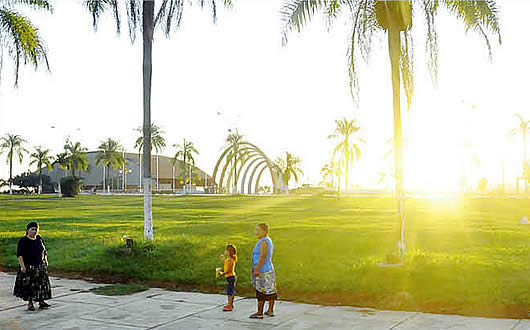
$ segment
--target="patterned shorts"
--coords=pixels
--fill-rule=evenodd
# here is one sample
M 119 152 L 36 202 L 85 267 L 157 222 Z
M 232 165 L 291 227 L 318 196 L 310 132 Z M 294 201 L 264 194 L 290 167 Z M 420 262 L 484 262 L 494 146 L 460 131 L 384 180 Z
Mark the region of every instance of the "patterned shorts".
M 257 277 L 254 276 L 254 268 L 252 271 L 252 282 L 253 286 L 256 290 L 258 300 L 266 300 L 261 298 L 269 296 L 273 296 L 276 297 L 275 273 L 274 270 L 268 272 L 262 273 Z

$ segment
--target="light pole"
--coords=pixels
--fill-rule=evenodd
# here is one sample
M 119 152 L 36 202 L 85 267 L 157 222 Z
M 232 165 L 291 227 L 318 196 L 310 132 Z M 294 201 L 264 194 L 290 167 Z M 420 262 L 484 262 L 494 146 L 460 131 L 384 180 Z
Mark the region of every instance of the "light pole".
M 120 174 L 122 174 L 122 181 L 123 179 L 122 185 L 124 193 L 126 191 L 127 183 L 127 175 L 133 172 L 131 171 L 133 170 L 124 168 L 124 169 L 119 171 Z

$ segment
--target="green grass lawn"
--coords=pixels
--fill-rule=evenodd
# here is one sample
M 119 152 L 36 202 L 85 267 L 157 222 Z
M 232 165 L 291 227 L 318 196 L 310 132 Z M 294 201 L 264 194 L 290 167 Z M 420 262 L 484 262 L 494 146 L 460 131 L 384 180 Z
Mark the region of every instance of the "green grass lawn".
M 5 198 L 0 200 L 0 266 L 16 267 L 16 245 L 29 220 L 37 220 L 47 245 L 52 272 L 80 272 L 88 276 L 104 275 L 122 278 L 144 283 L 221 292 L 223 284 L 215 279 L 215 267 L 220 265 L 219 256 L 228 242 L 238 246 L 239 261 L 237 268 L 239 293 L 250 294 L 250 252 L 255 243 L 254 228 L 258 222 L 268 222 L 275 248 L 273 261 L 275 265 L 280 298 L 307 302 L 366 306 L 379 308 L 494 316 L 527 317 L 530 298 L 530 227 L 517 222 L 524 215 L 530 216 L 530 201 L 514 199 L 469 199 L 457 201 L 411 200 L 407 202 L 407 255 L 404 266 L 393 268 L 378 267 L 388 253 L 397 251 L 398 222 L 394 213 L 395 202 L 389 198 L 315 197 L 179 197 L 155 196 L 153 200 L 155 243 L 151 245 L 142 243 L 143 231 L 142 197 L 83 196 L 73 199 L 49 199 L 21 200 Z M 122 238 L 125 234 L 138 242 L 132 251 L 124 250 Z

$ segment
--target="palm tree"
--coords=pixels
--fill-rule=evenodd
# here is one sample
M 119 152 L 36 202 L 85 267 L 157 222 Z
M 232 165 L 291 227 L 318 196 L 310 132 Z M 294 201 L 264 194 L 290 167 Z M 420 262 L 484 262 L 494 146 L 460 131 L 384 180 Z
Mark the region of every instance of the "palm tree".
M 58 164 L 60 169 L 68 170 L 69 166 L 69 160 L 68 156 L 66 152 L 64 152 L 56 155 L 54 164 L 55 163 Z M 58 188 L 59 196 L 61 196 L 61 189 L 60 178 L 59 181 Z
M 164 136 L 165 132 L 159 128 L 156 124 L 152 123 L 151 126 L 151 147 L 154 148 L 157 154 L 157 170 L 156 172 L 157 176 L 156 180 L 157 184 L 156 185 L 158 190 L 159 180 L 158 169 L 159 171 L 158 162 L 158 155 L 166 146 L 166 144 Z M 141 134 L 137 139 L 135 143 L 135 149 L 138 149 L 141 157 L 141 151 L 143 150 L 144 142 L 143 130 L 140 126 L 135 130 Z
M 344 164 L 345 184 L 346 189 L 348 189 L 348 177 L 352 164 L 355 159 L 360 159 L 361 155 L 361 144 L 366 142 L 356 135 L 360 129 L 355 119 L 349 120 L 345 118 L 344 119 L 335 121 L 336 126 L 334 133 L 328 136 L 329 139 L 338 139 L 338 144 L 334 147 L 333 158 L 339 158 L 339 164 Z
M 190 190 L 191 188 L 191 168 L 194 166 L 195 162 L 193 154 L 199 154 L 193 143 L 184 139 L 182 144 L 175 144 L 172 146 L 177 148 L 177 151 L 174 157 L 174 164 L 177 160 L 182 159 L 184 164 L 183 177 L 183 191 L 186 192 L 184 187 L 186 183 L 186 166 L 189 161 L 190 165 L 190 174 L 189 172 L 190 180 Z
M 285 159 L 279 157 L 276 161 L 276 164 L 283 176 L 283 182 L 288 191 L 289 188 L 289 183 L 292 177 L 298 185 L 299 180 L 298 179 L 298 174 L 304 174 L 300 167 L 301 162 L 300 158 L 293 155 L 292 153 L 286 152 L 286 156 Z
M 331 185 L 335 190 L 335 187 L 339 192 L 340 190 L 340 178 L 342 174 L 340 167 L 335 165 L 334 161 L 332 160 L 330 164 L 327 164 L 322 167 L 320 171 L 323 176 L 323 180 L 326 181 L 329 176 L 331 179 Z M 336 188 L 335 186 L 335 178 L 337 178 L 338 185 Z
M 15 80 L 14 85 L 18 86 L 20 64 L 32 64 L 37 69 L 39 65 L 44 64 L 49 71 L 49 67 L 46 49 L 37 28 L 32 23 L 28 18 L 20 14 L 15 8 L 17 6 L 24 6 L 39 10 L 51 12 L 53 8 L 47 0 L 11 0 L 9 1 L 1 1 L 0 6 L 0 72 L 2 68 L 1 61 L 3 54 L 4 47 L 6 47 L 9 55 L 14 63 Z
M 53 170 L 52 164 L 53 158 L 50 154 L 49 156 L 50 149 L 43 149 L 39 146 L 35 148 L 35 152 L 30 155 L 32 159 L 29 165 L 37 164 L 37 173 L 39 176 L 39 186 L 38 193 L 42 195 L 42 176 L 41 171 L 44 164 L 49 172 Z
M 123 147 L 119 143 L 119 142 L 109 138 L 105 141 L 104 141 L 98 146 L 99 152 L 96 157 L 95 160 L 97 166 L 103 165 L 107 169 L 106 174 L 103 178 L 103 190 L 105 190 L 105 182 L 109 182 L 108 178 L 110 175 L 110 168 L 118 169 L 124 166 L 125 160 L 122 154 Z
M 464 24 L 467 30 L 477 31 L 484 37 L 491 58 L 491 46 L 487 33 L 489 31 L 498 36 L 499 44 L 501 40 L 497 7 L 494 0 L 482 1 L 446 1 L 428 0 L 408 1 L 396 1 L 368 0 L 364 1 L 336 0 L 324 1 L 286 0 L 282 14 L 285 21 L 283 41 L 286 45 L 288 31 L 293 30 L 301 31 L 302 27 L 310 21 L 317 11 L 324 11 L 330 24 L 344 14 L 351 20 L 352 26 L 348 49 L 348 63 L 351 91 L 354 102 L 358 105 L 359 82 L 357 64 L 359 58 L 368 59 L 373 39 L 380 30 L 387 34 L 391 71 L 393 94 L 395 159 L 396 181 L 396 193 L 401 224 L 399 248 L 400 256 L 405 254 L 404 233 L 404 220 L 403 161 L 401 110 L 400 95 L 401 81 L 400 72 L 403 79 L 403 84 L 409 107 L 414 93 L 413 64 L 412 50 L 413 40 L 411 33 L 413 7 L 419 9 L 425 16 L 427 28 L 426 44 L 428 63 L 433 81 L 437 82 L 438 36 L 436 26 L 436 18 L 440 5 L 444 6 Z
M 9 190 L 12 195 L 12 179 L 13 161 L 13 157 L 15 154 L 18 158 L 21 164 L 25 153 L 29 153 L 22 145 L 27 142 L 21 136 L 14 134 L 7 134 L 0 138 L 0 154 L 1 154 L 7 151 L 7 162 L 9 165 Z
M 527 161 L 527 138 L 530 134 L 530 120 L 526 120 L 521 114 L 516 113 L 515 115 L 518 119 L 519 121 L 519 125 L 518 127 L 511 130 L 510 130 L 509 134 L 510 136 L 514 136 L 520 134 L 521 134 L 523 142 L 523 162 L 526 163 Z
M 514 136 L 520 134 L 522 138 L 523 144 L 523 172 L 524 172 L 527 165 L 527 138 L 530 134 L 530 120 L 526 120 L 521 114 L 516 113 L 515 116 L 518 118 L 519 122 L 519 126 L 509 131 L 509 136 Z M 527 184 L 525 184 L 525 192 L 527 189 Z M 525 177 L 523 174 L 523 178 Z
M 162 0 L 155 17 L 155 0 L 142 0 L 142 9 L 140 9 L 140 0 L 129 0 L 126 5 L 130 38 L 133 43 L 136 38 L 136 32 L 140 29 L 143 35 L 143 140 L 148 147 L 144 148 L 144 170 L 143 174 L 144 190 L 144 239 L 153 241 L 152 205 L 151 198 L 151 91 L 152 69 L 152 55 L 153 35 L 156 27 L 161 27 L 168 38 L 173 27 L 178 28 L 180 24 L 185 4 L 191 5 L 191 1 L 173 0 Z M 120 33 L 121 23 L 120 11 L 117 0 L 85 0 L 84 5 L 93 17 L 93 29 L 97 29 L 99 19 L 104 12 L 109 10 L 113 12 L 117 27 L 117 32 Z M 214 23 L 217 17 L 216 0 L 210 0 Z M 232 6 L 232 0 L 222 0 L 227 7 Z M 198 0 L 199 5 L 203 8 L 205 0 Z
M 233 194 L 237 194 L 237 164 L 238 160 L 242 160 L 240 156 L 243 156 L 240 150 L 240 146 L 243 141 L 243 135 L 240 134 L 237 129 L 233 132 L 230 128 L 228 131 L 229 133 L 225 141 L 226 143 L 225 149 L 226 148 L 230 147 L 231 149 L 226 158 L 226 159 L 231 160 L 232 164 L 233 174 L 233 186 L 232 190 Z
M 67 170 L 70 170 L 72 176 L 75 176 L 75 170 L 82 170 L 86 171 L 88 168 L 88 159 L 86 153 L 87 149 L 82 146 L 80 142 L 73 142 L 69 139 L 67 139 L 64 148 L 66 152 L 68 161 L 67 162 Z

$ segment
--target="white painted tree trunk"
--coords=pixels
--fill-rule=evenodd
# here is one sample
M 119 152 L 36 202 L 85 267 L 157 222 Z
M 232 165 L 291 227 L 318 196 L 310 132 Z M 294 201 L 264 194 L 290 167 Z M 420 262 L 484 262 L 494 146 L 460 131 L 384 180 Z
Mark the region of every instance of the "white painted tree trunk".
M 153 232 L 151 178 L 151 93 L 152 71 L 152 48 L 154 24 L 154 1 L 144 0 L 143 3 L 143 109 L 144 163 L 143 183 L 144 193 L 144 239 L 147 241 L 153 241 L 154 237 Z
M 143 187 L 144 191 L 144 239 L 148 241 L 153 241 L 154 238 L 153 233 L 152 209 L 152 205 L 151 182 L 151 178 L 144 178 L 144 183 Z

